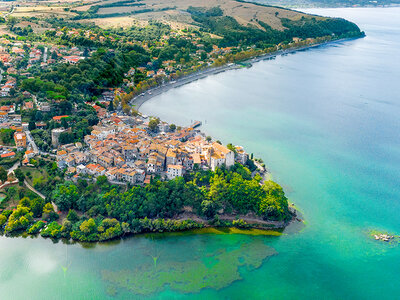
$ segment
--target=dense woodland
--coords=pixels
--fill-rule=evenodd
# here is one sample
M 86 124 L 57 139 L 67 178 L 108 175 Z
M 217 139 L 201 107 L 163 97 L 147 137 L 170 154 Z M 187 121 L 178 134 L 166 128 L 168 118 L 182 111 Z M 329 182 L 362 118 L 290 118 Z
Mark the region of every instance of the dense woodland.
M 230 225 L 242 227 L 250 226 L 240 219 L 230 222 L 223 222 L 218 219 L 221 214 L 230 214 L 243 215 L 251 213 L 256 217 L 266 220 L 289 221 L 292 217 L 288 207 L 288 202 L 281 187 L 277 183 L 270 181 L 260 184 L 261 177 L 257 175 L 253 178 L 249 169 L 239 164 L 235 165 L 231 170 L 219 169 L 214 172 L 198 170 L 170 181 L 161 181 L 155 177 L 148 186 L 134 186 L 124 191 L 122 187 L 109 184 L 105 176 L 98 177 L 95 183 L 80 178 L 76 183 L 61 180 L 62 175 L 54 164 L 41 162 L 41 167 L 47 169 L 49 176 L 45 179 L 34 180 L 33 185 L 57 205 L 59 210 L 69 213 L 61 225 L 57 222 L 59 215 L 55 213 L 52 204 L 37 197 L 22 197 L 15 211 L 4 210 L 0 216 L 0 225 L 7 235 L 25 231 L 31 234 L 40 233 L 43 237 L 62 238 L 70 238 L 80 241 L 100 241 L 114 238 L 129 233 L 184 230 L 203 227 L 204 223 L 195 222 L 189 219 L 176 220 L 181 214 L 190 212 L 194 216 L 199 216 L 211 224 L 218 226 Z M 54 190 L 51 186 L 56 186 Z
M 223 11 L 217 7 L 208 10 L 198 7 L 189 7 L 188 12 L 192 14 L 192 19 L 200 25 L 202 30 L 222 36 L 224 38 L 217 41 L 220 46 L 236 46 L 240 44 L 244 46 L 250 46 L 255 45 L 259 48 L 265 48 L 283 42 L 288 42 L 292 41 L 293 37 L 306 38 L 312 38 L 333 35 L 339 38 L 344 37 L 357 36 L 362 35 L 357 25 L 346 20 L 337 18 L 333 18 L 320 20 L 315 18 L 307 18 L 303 17 L 297 21 L 281 18 L 282 24 L 287 30 L 281 31 L 272 29 L 269 25 L 261 21 L 257 21 L 265 30 L 258 29 L 253 27 L 240 25 L 233 17 L 223 15 Z

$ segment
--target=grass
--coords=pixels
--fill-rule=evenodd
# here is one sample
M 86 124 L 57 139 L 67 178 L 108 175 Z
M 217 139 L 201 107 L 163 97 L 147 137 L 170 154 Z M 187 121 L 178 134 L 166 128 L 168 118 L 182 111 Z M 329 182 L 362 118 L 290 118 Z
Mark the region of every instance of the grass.
M 24 174 L 28 183 L 33 186 L 33 179 L 43 177 L 43 178 L 45 181 L 48 177 L 48 175 L 44 168 L 39 169 L 32 167 L 23 166 L 22 168 L 21 166 L 21 170 Z M 30 176 L 26 175 L 30 172 Z
M 12 186 L 7 186 L 7 187 L 0 190 L 0 193 L 7 195 L 6 199 L 0 203 L 0 209 L 10 209 L 15 208 L 18 204 L 21 198 L 25 197 L 26 196 L 32 199 L 38 197 L 37 195 L 25 187 L 23 186 L 16 185 Z

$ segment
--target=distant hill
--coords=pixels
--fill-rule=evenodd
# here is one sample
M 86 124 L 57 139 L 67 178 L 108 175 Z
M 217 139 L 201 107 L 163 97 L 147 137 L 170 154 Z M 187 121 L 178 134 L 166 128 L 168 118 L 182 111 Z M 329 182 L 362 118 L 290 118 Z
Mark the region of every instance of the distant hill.
M 285 7 L 344 7 L 365 6 L 383 6 L 396 5 L 400 5 L 400 0 L 254 0 L 253 2 L 269 5 L 273 5 Z

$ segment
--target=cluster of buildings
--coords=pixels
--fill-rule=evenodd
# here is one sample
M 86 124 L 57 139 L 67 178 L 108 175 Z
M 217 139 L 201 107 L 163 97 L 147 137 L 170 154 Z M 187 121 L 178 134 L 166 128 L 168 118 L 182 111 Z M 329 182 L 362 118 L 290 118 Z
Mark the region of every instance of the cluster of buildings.
M 0 60 L 4 66 L 4 70 L 2 70 L 8 74 L 17 75 L 31 76 L 30 68 L 34 67 L 45 68 L 52 64 L 59 62 L 74 64 L 85 58 L 83 55 L 83 51 L 77 47 L 69 47 L 62 45 L 50 45 L 38 46 L 34 45 L 29 42 L 17 41 L 12 40 L 2 37 L 4 38 L 0 38 Z M 15 89 L 16 81 L 14 77 L 7 76 L 7 82 L 0 86 L 0 97 L 9 97 L 11 89 Z
M 244 152 L 243 148 L 238 146 L 232 150 L 216 142 L 209 142 L 200 131 L 193 128 L 184 128 L 178 131 L 169 131 L 169 125 L 165 123 L 159 123 L 159 133 L 155 134 L 148 127 L 148 119 L 141 116 L 137 117 L 119 116 L 115 114 L 107 114 L 98 125 L 93 127 L 91 134 L 84 137 L 85 145 L 73 144 L 61 146 L 57 153 L 57 161 L 59 168 L 67 168 L 67 173 L 76 177 L 90 175 L 96 177 L 104 174 L 110 182 L 128 182 L 132 184 L 142 184 L 149 183 L 152 176 L 157 175 L 163 179 L 168 180 L 181 176 L 196 168 L 214 170 L 218 167 L 224 166 L 229 167 L 233 166 L 235 162 L 246 163 L 248 155 Z

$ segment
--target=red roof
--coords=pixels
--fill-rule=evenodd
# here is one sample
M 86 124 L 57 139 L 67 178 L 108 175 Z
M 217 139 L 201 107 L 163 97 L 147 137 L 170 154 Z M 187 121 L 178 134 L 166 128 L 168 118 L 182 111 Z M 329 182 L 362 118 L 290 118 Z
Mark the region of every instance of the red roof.
M 63 115 L 61 116 L 57 116 L 53 117 L 54 122 L 55 121 L 58 121 L 62 119 L 62 118 L 66 118 L 70 116 L 66 115 Z
M 1 157 L 2 158 L 11 157 L 15 155 L 15 152 L 8 152 L 10 153 L 1 154 L 0 158 Z

